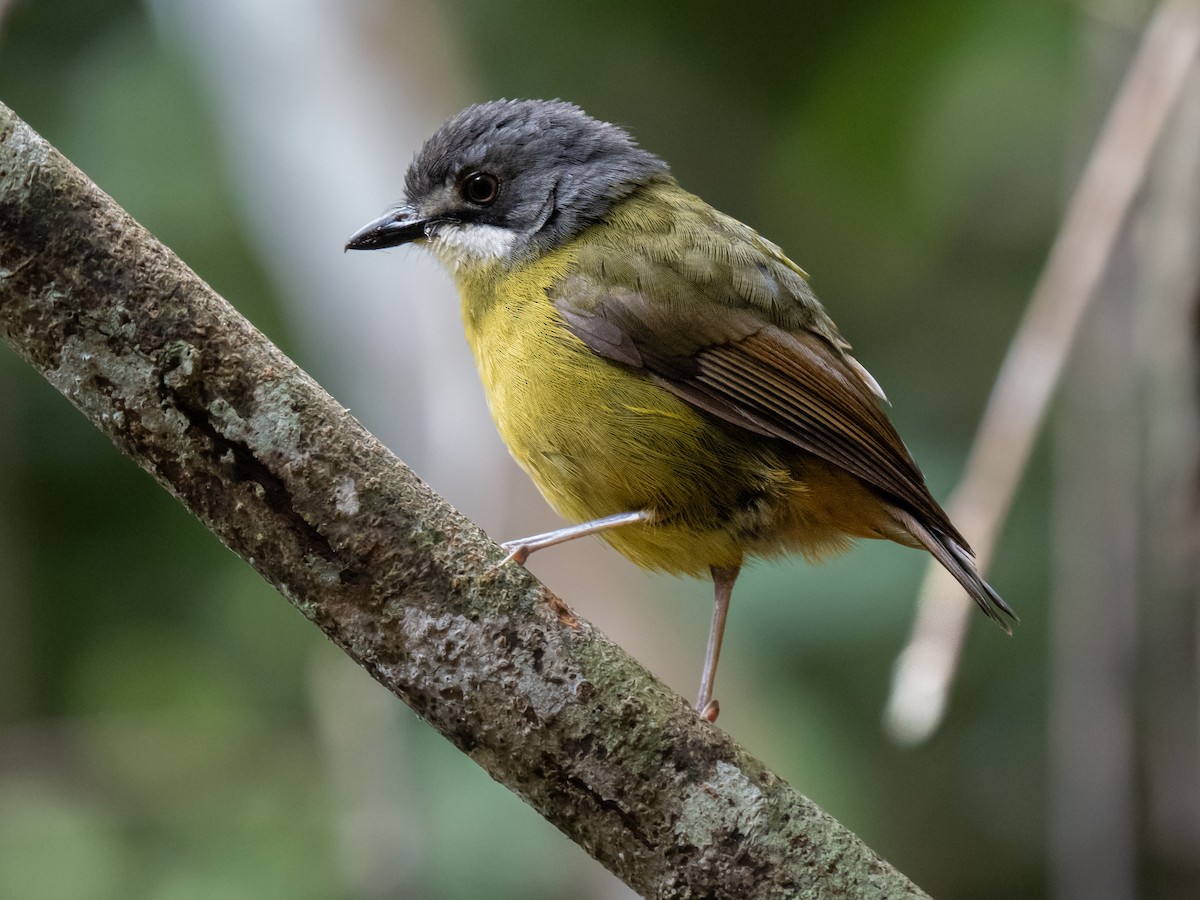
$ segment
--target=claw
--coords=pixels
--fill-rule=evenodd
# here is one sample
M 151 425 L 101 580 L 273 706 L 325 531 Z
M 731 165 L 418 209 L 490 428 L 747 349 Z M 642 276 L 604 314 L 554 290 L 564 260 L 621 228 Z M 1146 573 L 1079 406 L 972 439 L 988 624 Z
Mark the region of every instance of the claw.
M 522 540 L 503 542 L 500 546 L 508 552 L 507 556 L 497 564 L 497 568 L 503 566 L 511 562 L 515 562 L 523 566 L 534 548 L 530 546 Z

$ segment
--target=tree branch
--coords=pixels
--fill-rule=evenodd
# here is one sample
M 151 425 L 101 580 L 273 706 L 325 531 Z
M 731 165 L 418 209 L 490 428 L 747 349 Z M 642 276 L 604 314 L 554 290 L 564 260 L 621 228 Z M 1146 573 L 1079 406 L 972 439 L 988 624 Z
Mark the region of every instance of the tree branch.
M 170 252 L 8 109 L 0 104 L 0 334 L 87 417 L 359 664 L 453 743 L 636 890 L 657 897 L 924 897 L 923 893 L 832 818 L 771 773 L 518 566 L 499 566 L 501 549 L 433 492 L 313 381 Z

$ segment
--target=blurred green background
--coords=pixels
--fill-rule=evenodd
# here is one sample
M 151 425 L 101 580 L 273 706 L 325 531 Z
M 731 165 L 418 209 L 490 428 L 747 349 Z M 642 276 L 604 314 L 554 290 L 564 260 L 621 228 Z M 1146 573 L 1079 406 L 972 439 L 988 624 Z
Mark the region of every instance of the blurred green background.
M 669 160 L 682 184 L 771 237 L 812 274 L 817 292 L 893 401 L 892 416 L 940 498 L 953 486 L 1000 360 L 1054 235 L 1061 207 L 1146 13 L 1145 5 L 1054 0 L 891 0 L 716 3 L 314 0 L 304 5 L 262 0 L 24 0 L 0 20 L 0 96 L 294 357 L 439 490 L 501 540 L 554 526 L 555 519 L 504 454 L 487 421 L 448 282 L 419 252 L 343 256 L 342 241 L 401 195 L 403 172 L 423 136 L 463 104 L 497 96 L 563 97 L 633 129 L 641 143 Z M 626 889 L 377 687 L 6 349 L 0 354 L 0 896 L 13 898 L 624 897 Z M 1047 718 L 1050 465 L 1041 448 L 1019 497 L 990 578 L 1023 618 L 1011 641 L 977 617 L 947 723 L 928 745 L 906 751 L 889 744 L 879 726 L 893 661 L 907 634 L 924 557 L 899 547 L 869 544 L 818 568 L 797 559 L 753 568 L 739 584 L 718 685 L 723 727 L 936 897 L 1050 897 Z M 531 569 L 684 695 L 694 692 L 709 614 L 709 585 L 643 575 L 599 544 L 535 556 Z

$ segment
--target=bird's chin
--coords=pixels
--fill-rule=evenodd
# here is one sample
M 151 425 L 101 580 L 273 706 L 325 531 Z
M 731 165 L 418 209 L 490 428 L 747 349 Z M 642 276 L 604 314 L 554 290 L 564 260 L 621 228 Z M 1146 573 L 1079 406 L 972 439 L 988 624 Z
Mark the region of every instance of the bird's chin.
M 514 257 L 520 243 L 520 235 L 512 229 L 483 224 L 466 224 L 462 225 L 443 225 L 428 236 L 428 246 L 447 267 L 455 270 L 465 265 L 479 266 L 508 261 Z

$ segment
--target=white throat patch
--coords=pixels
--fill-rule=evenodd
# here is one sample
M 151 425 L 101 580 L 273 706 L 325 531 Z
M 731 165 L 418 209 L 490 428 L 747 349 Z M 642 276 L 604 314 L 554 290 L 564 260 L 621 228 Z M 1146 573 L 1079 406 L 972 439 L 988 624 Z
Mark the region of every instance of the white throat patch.
M 513 230 L 492 225 L 468 224 L 464 225 L 445 225 L 438 227 L 427 243 L 442 263 L 453 270 L 463 263 L 484 263 L 506 260 L 511 256 L 519 237 Z

